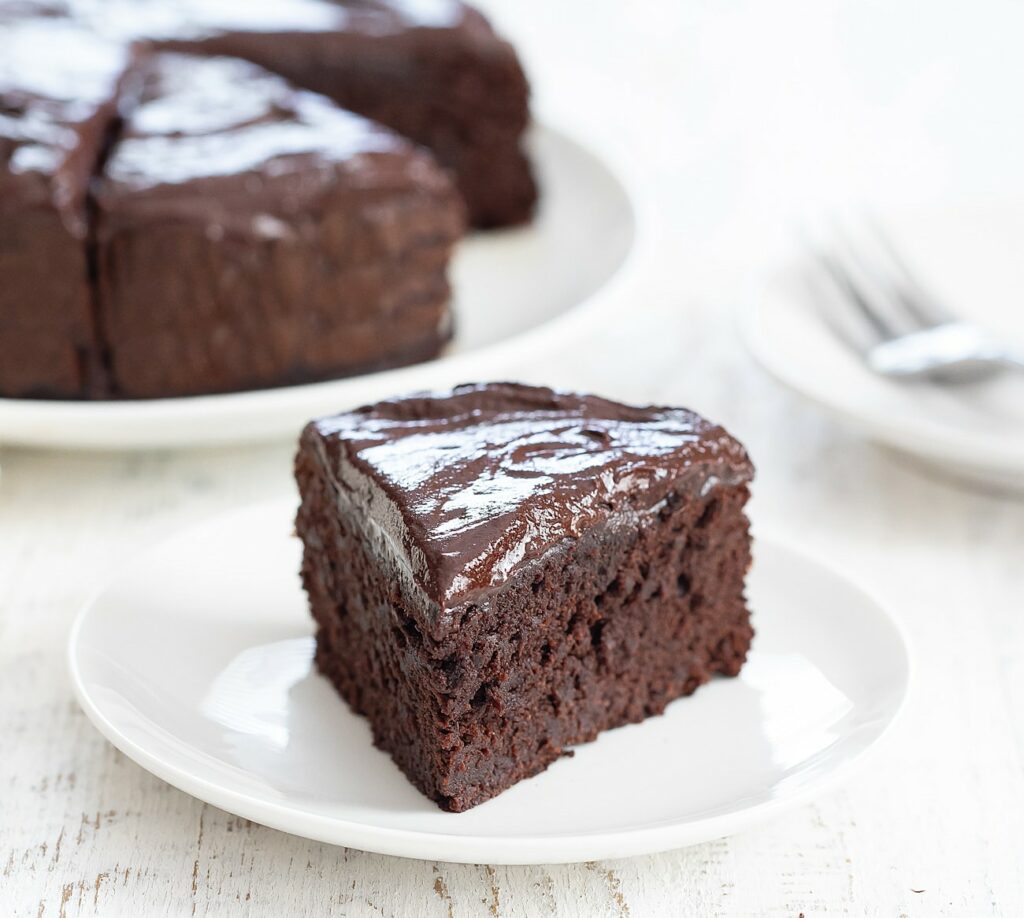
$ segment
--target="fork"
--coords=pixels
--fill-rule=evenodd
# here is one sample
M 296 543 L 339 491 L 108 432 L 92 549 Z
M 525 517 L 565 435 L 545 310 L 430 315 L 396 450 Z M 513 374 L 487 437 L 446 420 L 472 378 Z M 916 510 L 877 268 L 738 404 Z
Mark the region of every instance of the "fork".
M 834 242 L 827 248 L 816 246 L 815 271 L 810 277 L 823 317 L 835 333 L 859 354 L 871 370 L 883 376 L 907 380 L 926 379 L 939 383 L 956 384 L 988 379 L 1011 368 L 1024 369 L 1024 349 L 1014 347 L 983 326 L 957 318 L 922 285 L 886 234 L 874 223 L 866 220 L 864 229 L 856 235 L 836 227 L 833 231 Z

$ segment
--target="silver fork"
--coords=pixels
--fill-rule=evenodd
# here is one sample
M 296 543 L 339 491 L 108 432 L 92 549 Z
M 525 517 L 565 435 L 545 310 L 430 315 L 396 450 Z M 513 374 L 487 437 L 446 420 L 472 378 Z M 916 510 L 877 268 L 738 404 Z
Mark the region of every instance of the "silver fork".
M 880 375 L 908 380 L 926 378 L 937 382 L 953 384 L 985 380 L 1010 368 L 1024 369 L 1024 349 L 1015 347 L 982 326 L 959 319 L 924 288 L 888 237 L 873 223 L 869 222 L 857 234 L 836 228 L 832 231 L 833 242 L 827 247 L 815 246 L 815 270 L 810 277 L 823 317 L 838 336 L 860 354 L 869 368 Z

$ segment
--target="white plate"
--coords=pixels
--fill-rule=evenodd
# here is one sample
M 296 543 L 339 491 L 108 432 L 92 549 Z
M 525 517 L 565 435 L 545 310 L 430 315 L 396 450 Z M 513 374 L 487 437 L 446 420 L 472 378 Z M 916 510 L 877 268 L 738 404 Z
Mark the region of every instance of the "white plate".
M 758 636 L 740 678 L 716 680 L 642 724 L 611 731 L 535 776 L 465 814 L 444 813 L 411 786 L 386 754 L 372 747 L 370 730 L 311 668 L 312 628 L 297 575 L 301 547 L 291 533 L 293 505 L 275 502 L 226 516 L 170 540 L 127 571 L 80 614 L 71 634 L 69 652 L 73 687 L 86 713 L 111 742 L 146 769 L 190 794 L 245 818 L 312 839 L 400 856 L 477 863 L 549 863 L 620 857 L 682 846 L 732 833 L 822 790 L 848 771 L 892 724 L 908 692 L 909 658 L 899 629 L 881 608 L 849 581 L 799 554 L 762 540 L 749 586 Z
M 859 358 L 841 343 L 818 316 L 799 279 L 799 266 L 794 264 L 772 279 L 741 315 L 743 336 L 757 360 L 783 383 L 857 426 L 866 436 L 960 478 L 999 488 L 1024 489 L 1024 373 L 1008 373 L 992 381 L 966 387 L 944 388 L 925 382 L 912 383 L 887 380 L 869 372 Z M 917 274 L 956 314 L 984 323 L 1006 336 L 1024 342 L 1024 201 L 1017 204 L 960 206 L 887 215 L 884 222 Z
M 71 448 L 125 448 L 186 447 L 294 436 L 308 419 L 405 391 L 445 386 L 513 372 L 521 357 L 565 339 L 582 319 L 595 317 L 608 302 L 610 290 L 627 282 L 623 268 L 635 247 L 635 205 L 621 182 L 595 154 L 556 130 L 537 126 L 531 133 L 530 145 L 542 190 L 539 214 L 530 227 L 472 235 L 460 246 L 451 268 L 455 292 L 456 338 L 445 357 L 411 367 L 323 383 L 214 396 L 123 402 L 82 402 L 0 399 L 0 440 L 10 443 Z

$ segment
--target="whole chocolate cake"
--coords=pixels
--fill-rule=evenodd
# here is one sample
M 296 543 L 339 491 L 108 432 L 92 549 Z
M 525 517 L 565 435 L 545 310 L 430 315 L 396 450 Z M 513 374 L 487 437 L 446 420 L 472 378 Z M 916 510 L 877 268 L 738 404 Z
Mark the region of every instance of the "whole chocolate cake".
M 598 398 L 510 384 L 460 386 L 450 393 L 413 395 L 310 423 L 302 437 L 295 470 L 302 499 L 296 528 L 304 543 L 303 580 L 317 626 L 317 665 L 354 709 L 368 717 L 377 745 L 389 752 L 411 781 L 445 810 L 464 811 L 547 767 L 574 744 L 594 739 L 600 731 L 657 714 L 716 674 L 738 674 L 753 635 L 744 595 L 744 578 L 750 563 L 750 536 L 744 511 L 753 468 L 742 446 L 721 428 L 682 408 L 635 408 Z
M 479 227 L 509 225 L 529 218 L 537 193 L 520 143 L 528 118 L 528 89 L 514 52 L 478 13 L 457 0 L 273 0 L 256 4 L 221 0 L 0 0 L 0 271 L 0 396 L 78 398 L 175 396 L 271 386 L 328 378 L 426 359 L 436 354 L 452 332 L 446 266 L 466 218 Z M 251 62 L 289 78 L 291 86 Z M 200 56 L 221 56 L 208 67 Z

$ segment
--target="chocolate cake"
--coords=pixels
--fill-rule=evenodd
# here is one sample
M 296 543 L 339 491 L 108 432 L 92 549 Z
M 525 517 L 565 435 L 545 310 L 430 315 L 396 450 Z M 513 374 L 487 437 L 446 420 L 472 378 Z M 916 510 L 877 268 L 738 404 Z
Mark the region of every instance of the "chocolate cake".
M 303 580 L 318 629 L 316 663 L 352 708 L 368 718 L 376 740 L 420 790 L 446 810 L 462 811 L 543 770 L 573 745 L 593 739 L 601 731 L 661 713 L 670 701 L 691 693 L 714 674 L 738 674 L 753 636 L 743 591 L 751 544 L 744 509 L 753 468 L 742 446 L 721 428 L 684 409 L 628 406 L 597 398 L 511 384 L 463 385 L 449 393 L 413 395 L 312 422 L 302 436 L 295 469 L 302 500 L 296 528 L 304 543 Z
M 436 354 L 451 332 L 445 267 L 467 210 L 476 226 L 508 225 L 528 219 L 537 193 L 520 142 L 528 117 L 528 89 L 514 52 L 476 11 L 456 0 L 272 0 L 256 4 L 214 0 L 0 0 L 0 271 L 0 397 L 107 398 L 187 395 L 323 379 L 426 359 Z M 226 62 L 207 67 L 182 53 L 237 56 L 231 92 L 212 89 Z M 318 99 L 252 66 L 254 62 L 333 99 Z M 277 135 L 262 156 L 258 143 Z
M 169 53 L 150 58 L 137 75 L 136 97 L 95 191 L 99 317 L 114 395 L 134 397 L 182 395 L 257 387 L 266 381 L 301 382 L 434 357 L 450 336 L 448 259 L 463 230 L 464 208 L 450 180 L 426 153 L 400 137 L 247 62 L 232 58 L 201 58 Z

